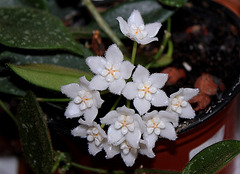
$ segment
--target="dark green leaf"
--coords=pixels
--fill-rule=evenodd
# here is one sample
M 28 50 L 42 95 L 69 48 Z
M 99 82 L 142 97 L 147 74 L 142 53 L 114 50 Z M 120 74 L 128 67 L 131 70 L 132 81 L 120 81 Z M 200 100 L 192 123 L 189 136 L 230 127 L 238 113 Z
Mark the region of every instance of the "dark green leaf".
M 54 50 L 58 49 L 63 50 L 67 50 L 73 52 L 77 54 L 82 55 L 82 47 L 73 39 L 71 35 L 66 29 L 60 20 L 56 17 L 44 11 L 28 8 L 0 8 L 0 42 L 4 45 L 11 47 L 26 49 L 32 49 L 37 50 L 41 49 L 46 50 Z
M 0 77 L 0 92 L 8 94 L 20 96 L 24 96 L 25 95 L 25 91 L 23 91 L 23 90 L 19 88 L 8 79 L 10 78 L 4 77 Z
M 36 101 L 34 94 L 32 92 L 28 92 L 19 105 L 18 114 L 19 131 L 21 142 L 25 156 L 26 160 L 36 174 L 50 174 L 52 169 L 53 159 L 53 154 L 51 142 L 48 129 L 45 120 L 44 115 L 41 110 L 41 109 Z
M 174 7 L 180 7 L 184 5 L 187 1 L 188 0 L 159 0 L 160 2 L 166 5 Z
M 1 0 L 0 3 L 0 7 L 13 7 L 26 6 L 35 8 L 40 9 L 48 10 L 49 8 L 48 9 L 48 4 L 46 0 Z
M 187 164 L 182 173 L 185 174 L 195 173 L 200 174 L 213 174 L 223 167 L 229 162 L 236 156 L 240 153 L 240 141 L 234 140 L 227 140 L 220 142 L 206 148 L 200 152 Z
M 77 70 L 54 65 L 44 64 L 30 64 L 28 65 L 9 65 L 10 67 L 13 71 L 24 79 L 38 86 L 58 91 L 60 91 L 61 86 L 72 83 L 78 83 L 78 79 L 82 76 L 86 76 L 87 79 L 91 79 L 92 75 L 86 72 Z
M 128 1 L 108 10 L 101 15 L 104 19 L 109 25 L 117 35 L 120 38 L 126 38 L 121 32 L 119 28 L 119 25 L 116 19 L 119 16 L 123 17 L 126 21 L 129 17 L 132 11 L 135 9 L 139 10 L 144 20 L 145 24 L 149 23 L 158 22 L 162 22 L 162 23 L 168 19 L 175 11 L 174 9 L 169 9 L 161 5 L 158 1 L 154 0 L 135 0 L 131 1 Z M 88 30 L 78 29 L 74 27 L 70 29 L 72 34 L 76 37 L 80 36 L 81 37 L 89 37 L 92 35 L 91 31 L 95 29 L 99 29 L 96 24 L 97 23 L 93 22 L 88 26 Z M 104 38 L 106 36 L 102 33 L 101 33 Z

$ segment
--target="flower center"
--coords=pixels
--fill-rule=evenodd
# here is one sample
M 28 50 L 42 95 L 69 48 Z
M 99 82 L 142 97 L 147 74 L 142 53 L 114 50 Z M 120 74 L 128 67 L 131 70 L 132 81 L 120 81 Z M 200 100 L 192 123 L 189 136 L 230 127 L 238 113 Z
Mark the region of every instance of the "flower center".
M 96 127 L 92 127 L 88 129 L 87 132 L 87 139 L 89 142 L 93 142 L 94 140 L 95 145 L 98 146 L 101 144 L 104 138 L 103 137 L 99 132 L 99 131 Z
M 125 142 L 121 143 L 120 148 L 125 156 L 126 155 L 130 152 L 130 151 L 132 147 L 130 146 L 124 141 Z
M 146 37 L 148 33 L 145 31 L 145 26 L 143 24 L 138 27 L 134 24 L 133 23 L 130 27 L 130 30 L 133 35 L 137 37 L 136 38 L 140 39 L 141 40 Z
M 148 134 L 152 134 L 154 132 L 156 135 L 160 135 L 161 129 L 164 129 L 165 127 L 165 125 L 163 121 L 160 121 L 162 120 L 158 117 L 153 117 L 153 118 L 148 120 L 146 124 L 147 126 L 147 132 Z
M 81 90 L 80 92 L 79 90 L 77 97 L 74 98 L 74 102 L 75 104 L 79 104 L 80 110 L 86 110 L 84 109 L 88 108 L 92 107 L 93 103 L 93 101 L 92 94 L 89 92 L 84 91 L 86 90 Z
M 138 97 L 140 98 L 144 98 L 144 96 L 146 100 L 151 101 L 152 99 L 152 94 L 156 93 L 157 89 L 154 87 L 152 85 L 151 81 L 148 81 L 144 83 L 140 83 L 138 86 Z
M 174 98 L 173 99 L 171 103 L 171 109 L 179 114 L 183 113 L 182 112 L 182 106 L 183 108 L 187 106 L 187 102 L 185 101 L 183 96 L 177 96 Z
M 120 64 L 114 64 L 114 65 L 109 62 L 108 61 L 105 65 L 105 69 L 101 72 L 101 75 L 105 77 L 108 82 L 111 82 L 116 79 L 119 79 L 120 75 Z
M 122 134 L 124 135 L 128 133 L 128 131 L 132 131 L 130 132 L 134 131 L 135 126 L 134 125 L 134 121 L 132 117 L 133 116 L 129 116 L 122 115 L 118 116 L 118 120 L 115 123 L 115 128 L 117 129 L 121 129 Z

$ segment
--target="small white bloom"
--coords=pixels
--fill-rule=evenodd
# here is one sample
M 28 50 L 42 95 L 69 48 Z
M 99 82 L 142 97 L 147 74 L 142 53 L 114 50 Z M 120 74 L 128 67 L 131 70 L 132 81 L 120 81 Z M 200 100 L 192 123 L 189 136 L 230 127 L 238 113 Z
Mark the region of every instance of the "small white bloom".
M 86 122 L 82 120 L 80 120 L 81 125 L 80 125 L 72 130 L 71 132 L 73 136 L 78 136 L 82 138 L 87 138 L 88 141 L 88 145 L 89 153 L 94 156 L 103 149 L 104 145 L 107 141 L 106 140 L 107 136 L 105 132 L 96 122 L 92 122 L 92 125 L 86 124 Z
M 104 123 L 110 125 L 108 129 L 108 143 L 116 146 L 120 144 L 125 140 L 129 143 L 128 144 L 135 148 L 138 148 L 139 140 L 140 142 L 141 135 L 144 130 L 144 124 L 141 118 L 137 113 L 136 115 L 134 109 L 129 109 L 125 106 L 121 107 L 120 107 L 113 111 L 110 111 L 105 117 L 101 118 L 101 123 Z
M 100 108 L 103 102 L 98 91 L 92 90 L 89 89 L 89 82 L 85 77 L 81 77 L 79 80 L 79 84 L 75 83 L 69 84 L 61 87 L 61 91 L 66 95 L 72 99 L 73 100 L 69 103 L 67 108 L 65 112 L 65 116 L 68 118 L 81 117 L 79 116 L 84 115 L 85 121 L 89 124 L 91 124 L 93 120 L 94 120 L 98 113 L 98 108 Z
M 114 44 L 110 46 L 106 52 L 105 56 L 106 58 L 98 56 L 92 56 L 87 58 L 86 61 L 87 64 L 90 68 L 92 72 L 96 74 L 91 81 L 89 85 L 91 89 L 100 90 L 104 90 L 108 88 L 110 92 L 120 95 L 122 90 L 125 86 L 126 82 L 125 83 L 125 79 L 131 78 L 130 77 L 134 68 L 134 65 L 128 61 L 123 61 L 123 55 L 119 48 Z
M 170 112 L 174 112 L 178 114 L 180 118 L 194 118 L 195 116 L 195 112 L 192 108 L 188 101 L 189 100 L 198 94 L 199 90 L 199 89 L 184 88 L 180 88 L 179 91 L 170 95 L 169 105 L 167 109 Z
M 151 149 L 155 147 L 155 143 L 157 140 L 159 136 L 166 138 L 170 140 L 174 140 L 177 138 L 175 130 L 175 128 L 178 124 L 178 118 L 177 114 L 170 113 L 166 111 L 161 111 L 159 112 L 155 110 L 151 112 L 146 114 L 142 117 L 145 122 L 147 128 L 143 135 L 145 141 L 149 149 L 150 147 Z
M 144 45 L 149 43 L 153 41 L 158 41 L 158 39 L 159 38 L 155 37 L 161 27 L 161 23 L 158 22 L 152 23 L 145 25 L 144 24 L 142 17 L 139 11 L 138 10 L 134 10 L 129 17 L 127 22 L 121 17 L 117 17 L 117 19 L 119 23 L 121 32 L 126 36 L 140 44 Z
M 148 156 L 149 158 L 153 158 L 155 156 L 152 150 L 146 147 L 145 141 L 141 140 L 140 139 L 139 144 L 137 148 L 132 147 L 126 140 L 116 146 L 112 145 L 109 145 L 109 144 L 104 147 L 106 153 L 106 157 L 107 159 L 111 158 L 120 153 L 122 158 L 126 165 L 126 166 L 130 167 L 133 166 L 138 155 L 138 153 Z
M 151 105 L 158 107 L 163 106 L 167 106 L 168 104 L 168 98 L 164 91 L 163 91 L 159 89 L 163 87 L 167 80 L 168 76 L 167 74 L 159 73 L 155 73 L 150 75 L 149 71 L 147 69 L 140 65 L 139 64 L 132 76 L 133 82 L 128 82 L 122 92 L 122 93 L 127 99 L 132 100 L 133 98 L 133 103 L 135 107 L 140 114 L 140 115 L 144 114 L 150 109 Z

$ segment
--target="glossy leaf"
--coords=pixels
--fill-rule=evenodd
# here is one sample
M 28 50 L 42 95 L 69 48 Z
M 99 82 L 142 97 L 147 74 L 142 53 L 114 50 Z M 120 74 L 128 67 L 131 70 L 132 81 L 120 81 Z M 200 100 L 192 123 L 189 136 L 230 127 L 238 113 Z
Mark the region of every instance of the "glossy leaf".
M 0 7 L 13 7 L 26 6 L 34 8 L 48 10 L 49 8 L 48 9 L 48 4 L 46 0 L 1 0 L 0 3 Z
M 184 5 L 187 1 L 188 0 L 159 0 L 160 2 L 166 5 L 174 7 L 180 7 Z
M 123 19 L 127 20 L 133 10 L 135 9 L 139 10 L 144 20 L 145 24 L 155 22 L 161 22 L 163 23 L 168 18 L 175 12 L 175 9 L 169 9 L 161 5 L 158 1 L 154 0 L 132 0 L 134 1 L 129 1 L 121 4 L 113 8 L 111 8 L 102 14 L 102 16 L 104 19 L 109 25 L 117 35 L 120 38 L 126 38 L 121 32 L 119 28 L 119 25 L 116 19 L 119 16 L 123 17 Z M 71 30 L 73 35 L 78 36 L 84 36 L 85 38 L 88 33 L 83 30 L 77 30 L 76 27 Z M 87 27 L 94 29 L 98 29 L 97 25 L 94 21 Z M 83 31 L 82 33 L 80 32 Z
M 44 115 L 40 107 L 36 101 L 35 95 L 31 92 L 28 92 L 25 96 L 20 103 L 18 110 L 18 119 L 19 131 L 21 142 L 26 160 L 36 174 L 50 174 L 52 169 L 53 159 L 53 152 L 50 138 L 48 129 L 45 120 Z
M 25 95 L 25 91 L 18 87 L 10 80 L 9 79 L 8 77 L 0 77 L 0 92 L 8 94 L 20 96 L 24 96 Z
M 226 140 L 217 143 L 206 148 L 200 152 L 187 164 L 182 173 L 183 174 L 195 173 L 202 174 L 213 174 L 223 167 L 229 162 L 236 156 L 240 153 L 240 141 L 234 140 Z
M 75 53 L 81 55 L 83 54 L 81 49 L 82 47 L 73 39 L 71 35 L 66 29 L 60 20 L 56 17 L 44 11 L 39 10 L 30 8 L 0 8 L 0 43 L 7 46 L 16 48 L 29 49 L 40 50 L 38 49 L 45 50 L 56 50 L 58 49 L 63 50 L 67 50 Z
M 38 86 L 58 91 L 60 91 L 61 86 L 72 83 L 78 83 L 78 79 L 82 76 L 86 76 L 87 79 L 91 79 L 92 75 L 83 71 L 67 68 L 59 66 L 44 64 L 39 64 L 19 65 L 12 65 L 11 63 L 10 67 L 13 71 L 24 79 Z

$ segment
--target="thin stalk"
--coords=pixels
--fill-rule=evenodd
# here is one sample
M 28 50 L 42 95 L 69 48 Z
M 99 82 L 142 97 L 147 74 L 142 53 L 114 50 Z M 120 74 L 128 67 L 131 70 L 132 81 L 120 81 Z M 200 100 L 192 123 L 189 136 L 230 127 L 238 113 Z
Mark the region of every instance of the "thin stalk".
M 96 21 L 98 25 L 109 37 L 113 42 L 117 44 L 120 49 L 124 52 L 126 52 L 126 49 L 124 45 L 121 41 L 112 30 L 106 22 L 99 13 L 96 8 L 91 1 L 92 0 L 83 0 L 82 2 L 88 9 L 89 10 Z
M 68 98 L 67 98 L 37 98 L 36 100 L 40 102 L 68 102 L 72 100 Z
M 3 109 L 12 119 L 15 123 L 17 126 L 18 124 L 17 120 L 13 114 L 6 106 L 3 102 L 4 101 L 0 100 L 0 105 Z
M 121 95 L 120 95 L 117 100 L 116 100 L 114 104 L 110 110 L 111 111 L 115 109 L 120 101 L 121 97 Z
M 132 52 L 131 60 L 132 64 L 134 64 L 136 55 L 137 47 L 137 42 L 134 41 Z

